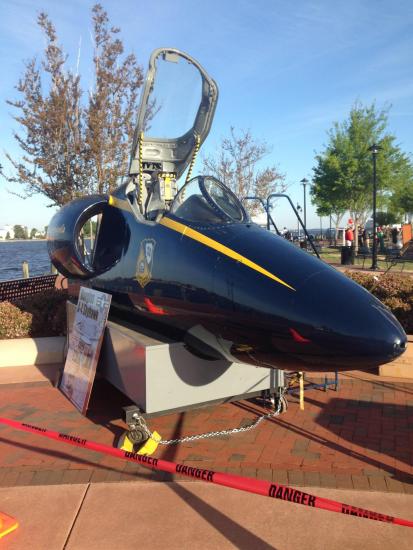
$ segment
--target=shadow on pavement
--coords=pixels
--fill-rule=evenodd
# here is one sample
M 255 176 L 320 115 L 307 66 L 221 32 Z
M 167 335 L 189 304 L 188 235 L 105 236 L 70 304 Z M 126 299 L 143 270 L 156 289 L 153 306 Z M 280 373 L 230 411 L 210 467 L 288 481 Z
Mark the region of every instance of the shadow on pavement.
M 173 491 L 189 506 L 215 529 L 219 532 L 229 541 L 241 550 L 249 550 L 255 548 L 265 550 L 276 550 L 274 547 L 269 545 L 263 540 L 206 502 L 186 489 L 182 485 L 172 484 L 168 487 Z M 179 439 L 182 435 L 182 429 L 185 413 L 179 413 L 177 421 L 171 439 Z M 162 458 L 166 460 L 174 461 L 177 447 L 175 444 L 167 447 L 166 452 L 162 453 Z M 163 478 L 166 482 L 171 479 L 170 474 L 166 473 Z
M 185 503 L 200 515 L 203 519 L 207 521 L 230 542 L 237 548 L 241 550 L 249 550 L 253 549 L 268 550 L 276 550 L 275 547 L 270 545 L 256 535 L 252 533 L 230 518 L 183 487 L 183 485 L 173 484 L 171 488 Z
M 306 397 L 306 402 L 314 404 L 320 407 L 323 411 L 313 420 L 317 423 L 330 430 L 335 437 L 339 436 L 343 441 L 347 441 L 390 456 L 411 465 L 409 458 L 413 450 L 409 449 L 409 428 L 404 424 L 409 415 L 413 414 L 412 407 L 407 407 L 388 404 L 371 403 L 367 402 L 368 406 L 360 405 L 360 401 L 334 398 L 327 404 L 323 403 L 311 398 Z M 395 479 L 407 483 L 413 483 L 413 477 L 406 472 L 391 466 L 380 461 L 379 456 L 377 459 L 351 449 L 344 445 L 333 441 L 299 426 L 295 426 L 282 417 L 266 419 L 297 435 L 354 459 L 364 462 L 368 466 L 385 471 Z M 390 437 L 400 442 L 401 438 L 405 441 L 403 450 L 397 445 L 386 449 L 387 440 L 383 435 L 383 444 L 373 442 L 373 438 L 365 437 L 369 432 L 370 415 L 365 415 L 366 410 L 372 412 L 372 416 L 382 413 L 382 418 L 394 418 L 395 428 L 389 431 Z M 256 415 L 262 415 L 262 410 L 246 402 L 238 402 L 233 405 Z M 358 436 L 346 439 L 344 435 L 350 431 L 344 422 L 350 422 L 350 418 L 352 423 L 357 422 L 353 432 Z M 363 411 L 358 415 L 349 417 L 356 412 Z

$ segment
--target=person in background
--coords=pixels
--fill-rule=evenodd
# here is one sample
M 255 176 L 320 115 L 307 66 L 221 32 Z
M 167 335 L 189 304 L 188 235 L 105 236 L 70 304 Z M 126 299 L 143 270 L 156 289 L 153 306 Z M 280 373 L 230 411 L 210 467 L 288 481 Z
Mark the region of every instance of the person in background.
M 362 226 L 358 226 L 358 247 L 361 248 L 363 247 L 363 238 L 362 236 L 363 230 Z
M 351 227 L 347 227 L 345 234 L 346 246 L 351 247 L 353 246 L 354 238 L 354 233 L 352 228 Z
M 365 226 L 362 232 L 362 237 L 363 245 L 365 248 L 369 248 L 370 247 L 369 238 L 369 233 L 366 228 Z
M 377 231 L 377 239 L 379 243 L 379 251 L 381 254 L 385 253 L 384 240 L 384 233 L 382 228 L 378 226 Z

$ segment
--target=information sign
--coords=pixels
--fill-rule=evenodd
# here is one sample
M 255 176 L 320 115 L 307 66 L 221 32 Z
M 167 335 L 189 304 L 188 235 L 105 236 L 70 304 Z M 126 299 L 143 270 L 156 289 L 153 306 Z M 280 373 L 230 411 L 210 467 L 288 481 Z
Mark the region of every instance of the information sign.
M 93 384 L 98 360 L 111 301 L 111 295 L 81 286 L 72 330 L 69 337 L 68 351 L 63 374 L 60 384 L 60 388 L 63 392 L 79 410 L 82 414 L 86 413 Z

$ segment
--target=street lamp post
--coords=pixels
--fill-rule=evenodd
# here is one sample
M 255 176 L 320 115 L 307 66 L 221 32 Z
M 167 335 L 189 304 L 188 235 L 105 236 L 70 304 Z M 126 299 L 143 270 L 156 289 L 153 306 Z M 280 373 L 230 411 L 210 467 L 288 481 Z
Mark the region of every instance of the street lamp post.
M 299 182 L 303 185 L 304 197 L 304 226 L 307 231 L 306 214 L 306 185 L 309 183 L 307 179 L 305 178 L 304 178 Z M 305 245 L 307 248 L 307 232 L 305 232 Z
M 377 257 L 377 247 L 376 222 L 376 209 L 377 187 L 377 179 L 376 162 L 377 154 L 381 148 L 378 144 L 373 144 L 368 150 L 372 153 L 373 165 L 373 246 L 372 261 L 371 270 L 378 270 Z
M 307 230 L 306 217 L 306 185 L 310 182 L 305 178 L 303 178 L 300 183 L 303 185 L 304 195 L 304 225 Z
M 300 242 L 300 223 L 298 218 L 297 218 L 298 242 Z M 296 210 L 297 208 L 297 212 L 303 211 L 302 210 L 301 206 L 297 203 Z

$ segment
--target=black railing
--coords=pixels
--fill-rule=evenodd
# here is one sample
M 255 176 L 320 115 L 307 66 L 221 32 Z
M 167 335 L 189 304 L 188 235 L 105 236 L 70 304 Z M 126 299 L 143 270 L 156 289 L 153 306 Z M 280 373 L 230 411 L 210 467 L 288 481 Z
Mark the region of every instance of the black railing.
M 5 281 L 0 281 L 0 301 L 15 301 L 15 300 L 36 294 L 45 290 L 49 290 L 55 288 L 55 284 L 57 276 L 55 273 L 51 275 L 48 275 L 28 278 Z

